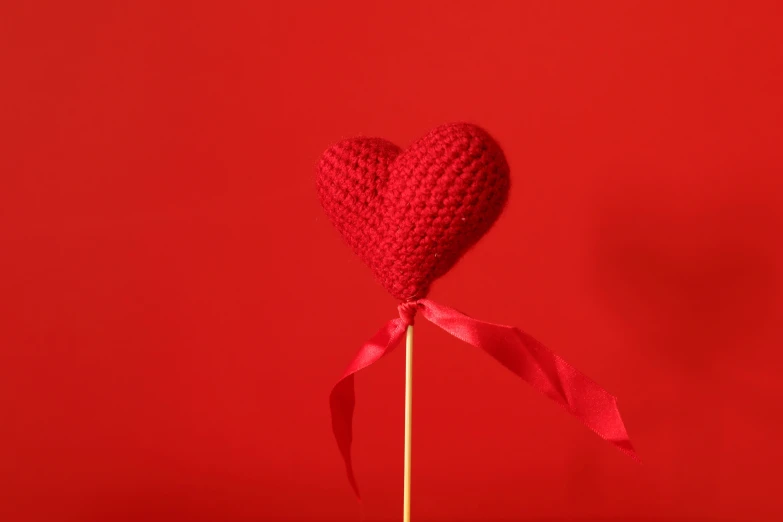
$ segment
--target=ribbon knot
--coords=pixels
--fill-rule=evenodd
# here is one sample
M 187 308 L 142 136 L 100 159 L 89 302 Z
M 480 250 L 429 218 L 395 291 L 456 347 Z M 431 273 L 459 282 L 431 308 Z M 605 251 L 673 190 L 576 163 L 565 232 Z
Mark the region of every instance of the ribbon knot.
M 363 345 L 331 392 L 330 401 L 333 432 L 344 461 L 349 482 L 358 499 L 359 492 L 354 474 L 351 455 L 352 433 L 352 422 L 355 404 L 354 374 L 376 362 L 395 348 L 405 335 L 406 328 L 412 324 L 418 310 L 424 318 L 453 336 L 483 351 L 536 390 L 561 406 L 569 413 L 579 419 L 589 428 L 632 458 L 638 461 L 616 404 L 616 398 L 531 336 L 514 327 L 490 323 L 474 319 L 458 311 L 425 299 L 403 302 L 398 306 L 399 318 L 391 319 Z
M 406 326 L 414 324 L 414 319 L 419 305 L 418 301 L 407 301 L 400 304 L 397 309 L 400 317 L 403 321 Z

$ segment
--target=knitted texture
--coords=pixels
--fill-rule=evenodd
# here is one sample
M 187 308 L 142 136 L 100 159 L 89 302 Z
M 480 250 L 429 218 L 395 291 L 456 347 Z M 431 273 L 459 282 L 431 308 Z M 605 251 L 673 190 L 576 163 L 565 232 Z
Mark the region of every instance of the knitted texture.
M 378 282 L 397 299 L 407 301 L 425 297 L 433 281 L 451 269 L 464 253 L 488 231 L 500 215 L 507 200 L 510 182 L 508 165 L 501 149 L 486 131 L 472 124 L 453 123 L 438 127 L 403 151 L 393 143 L 379 138 L 354 138 L 337 143 L 324 152 L 317 166 L 317 192 L 325 213 L 351 248 L 373 272 Z

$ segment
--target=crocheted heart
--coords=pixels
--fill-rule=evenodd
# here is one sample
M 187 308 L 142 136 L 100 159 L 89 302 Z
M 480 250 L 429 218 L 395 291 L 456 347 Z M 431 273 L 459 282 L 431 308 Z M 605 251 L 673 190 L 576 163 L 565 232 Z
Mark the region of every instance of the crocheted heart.
M 404 151 L 389 141 L 378 138 L 358 138 L 341 141 L 324 152 L 317 167 L 317 188 L 320 201 L 327 216 L 353 250 L 373 272 L 376 278 L 395 298 L 406 301 L 425 297 L 433 281 L 451 269 L 461 256 L 487 232 L 500 215 L 507 199 L 510 182 L 508 165 L 501 149 L 486 131 L 472 124 L 454 123 L 437 127 Z

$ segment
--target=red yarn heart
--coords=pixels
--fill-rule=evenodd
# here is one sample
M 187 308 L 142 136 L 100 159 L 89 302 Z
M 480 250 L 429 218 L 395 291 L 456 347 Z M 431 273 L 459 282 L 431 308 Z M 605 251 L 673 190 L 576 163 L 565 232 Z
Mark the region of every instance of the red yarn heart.
M 330 220 L 353 250 L 373 272 L 376 278 L 395 298 L 405 301 L 425 297 L 433 281 L 451 269 L 461 256 L 487 232 L 500 215 L 507 199 L 510 182 L 508 165 L 500 147 L 482 128 L 466 123 L 454 123 L 438 127 L 403 151 L 391 142 L 378 138 L 358 138 L 342 141 L 324 152 L 317 167 L 317 188 L 320 201 Z

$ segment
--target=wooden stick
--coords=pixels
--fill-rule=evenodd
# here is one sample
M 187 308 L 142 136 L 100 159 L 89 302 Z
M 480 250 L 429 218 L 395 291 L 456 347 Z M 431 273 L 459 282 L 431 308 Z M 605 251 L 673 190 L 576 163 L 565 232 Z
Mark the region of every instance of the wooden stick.
M 403 502 L 403 522 L 410 522 L 410 503 L 411 481 L 411 421 L 412 399 L 412 362 L 413 340 L 413 325 L 407 326 L 406 345 L 406 368 L 405 391 L 405 424 L 404 447 L 404 479 Z

